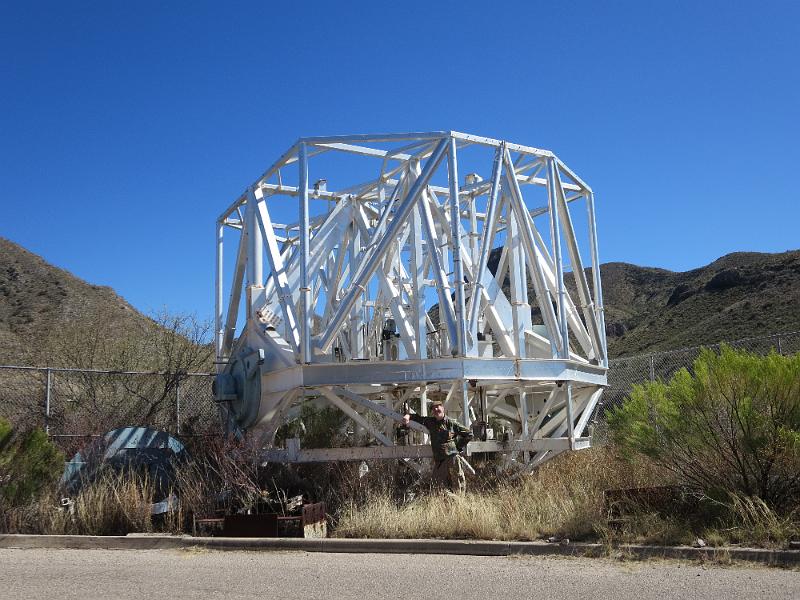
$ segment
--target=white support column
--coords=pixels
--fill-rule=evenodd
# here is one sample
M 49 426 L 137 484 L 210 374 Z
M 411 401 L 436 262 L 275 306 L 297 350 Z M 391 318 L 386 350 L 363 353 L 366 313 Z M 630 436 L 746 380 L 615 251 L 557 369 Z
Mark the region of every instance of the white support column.
M 462 411 L 462 422 L 465 427 L 470 427 L 471 423 L 471 419 L 469 411 L 468 383 L 464 378 L 463 378 L 460 383 L 461 383 Z
M 255 288 L 258 286 L 263 286 L 263 239 L 257 222 L 256 209 L 256 203 L 251 201 L 252 197 L 247 200 L 246 210 L 247 245 L 247 279 L 246 286 L 247 318 L 254 318 L 256 292 Z
M 247 250 L 247 277 L 246 286 L 249 287 L 263 284 L 263 265 L 262 261 L 263 245 L 263 240 L 257 223 L 256 210 L 256 202 L 251 202 L 249 198 L 246 205 Z
M 510 249 L 509 271 L 514 343 L 517 357 L 522 358 L 527 358 L 526 343 L 526 331 L 531 329 L 531 308 L 528 302 L 527 289 L 527 273 L 525 255 L 523 247 L 523 241 L 517 217 L 509 207 L 508 215 L 509 227 L 508 242 Z
M 355 300 L 352 308 L 349 314 L 349 331 L 350 351 L 352 358 L 367 358 L 366 352 L 364 332 L 362 328 L 363 304 L 363 295 L 359 295 Z M 362 240 L 362 234 L 360 229 L 354 221 L 352 232 L 352 240 L 348 250 L 350 275 L 352 277 L 353 271 L 356 267 L 361 248 Z
M 586 278 L 574 229 L 558 168 L 554 168 L 556 199 L 560 220 L 563 229 L 572 272 L 586 325 L 586 329 L 590 335 L 591 345 L 588 358 L 593 359 L 600 363 L 602 354 L 602 341 L 590 292 Z M 575 311 L 574 307 L 567 306 L 568 310 Z M 569 303 L 569 297 L 565 295 L 565 300 Z
M 493 167 L 490 192 L 484 224 L 482 240 L 480 248 L 480 256 L 473 270 L 473 290 L 469 314 L 469 326 L 474 341 L 474 345 L 477 349 L 477 342 L 478 324 L 483 286 L 482 282 L 483 274 L 487 266 L 490 253 L 491 253 L 497 226 L 498 204 L 500 185 L 500 180 L 502 172 L 502 153 L 505 146 L 501 146 L 496 150 Z
M 590 418 L 591 418 L 598 401 L 603 391 L 602 387 L 592 392 L 592 393 L 587 403 L 575 428 L 574 435 L 576 438 L 582 436 Z
M 529 427 L 529 422 L 530 414 L 527 393 L 524 387 L 520 387 L 519 391 L 521 420 L 521 431 L 522 439 L 527 440 L 530 434 Z
M 305 143 L 301 143 L 299 147 L 299 197 L 300 249 L 300 363 L 310 363 L 312 359 L 310 342 L 312 322 L 311 293 L 308 270 L 310 259 L 310 241 L 308 179 L 308 162 L 307 147 Z
M 504 151 L 505 174 L 509 187 L 509 205 L 514 209 L 521 231 L 525 237 L 524 246 L 528 259 L 529 266 L 532 268 L 533 282 L 536 293 L 537 301 L 547 328 L 553 354 L 553 357 L 560 356 L 561 347 L 557 319 L 552 307 L 545 277 L 543 264 L 544 260 L 536 243 L 536 235 L 531 220 L 527 215 L 527 211 L 515 173 L 508 149 Z
M 479 259 L 478 238 L 481 238 L 478 232 L 476 198 L 474 194 L 469 197 L 469 205 L 470 227 L 468 234 L 470 257 L 473 264 L 477 264 Z
M 428 406 L 427 389 L 427 385 L 423 384 L 420 388 L 420 416 L 428 416 Z M 426 445 L 429 441 L 429 436 L 426 428 L 423 428 L 422 437 L 422 443 Z
M 457 338 L 457 327 L 455 315 L 455 310 L 451 296 L 450 287 L 445 268 L 445 260 L 442 255 L 445 248 L 447 247 L 445 243 L 440 244 L 431 209 L 431 204 L 435 204 L 434 200 L 430 199 L 427 194 L 423 193 L 420 201 L 423 229 L 427 238 L 428 256 L 431 260 L 431 268 L 434 278 L 439 299 L 439 318 L 440 324 L 443 319 L 446 325 L 451 348 Z
M 567 429 L 567 433 L 570 445 L 570 449 L 575 449 L 574 413 L 572 393 L 572 381 L 568 381 L 565 383 L 566 391 L 566 407 Z
M 427 327 L 425 303 L 425 285 L 424 270 L 425 260 L 423 252 L 423 243 L 422 226 L 419 205 L 412 210 L 411 223 L 412 230 L 410 243 L 412 244 L 411 252 L 412 308 L 413 321 L 416 337 L 417 359 L 427 359 Z
M 480 290 L 480 281 L 474 277 L 470 281 L 469 285 L 470 289 L 469 300 L 465 302 L 465 327 L 467 331 L 467 355 L 474 357 L 478 355 L 477 320 L 473 328 L 472 311 L 472 306 L 477 302 L 478 308 L 480 308 L 481 295 Z M 469 198 L 469 208 L 470 224 L 468 233 L 470 262 L 474 266 L 478 264 L 479 260 L 479 254 L 478 239 L 482 236 L 478 233 L 476 197 L 473 193 Z
M 589 226 L 589 232 L 591 249 L 593 284 L 593 288 L 595 304 L 595 313 L 601 335 L 602 343 L 602 358 L 601 365 L 608 368 L 607 341 L 605 331 L 604 309 L 599 257 L 593 192 L 589 192 L 586 197 Z
M 224 300 L 223 291 L 223 270 L 224 262 L 223 257 L 224 225 L 221 221 L 216 223 L 216 247 L 215 290 L 215 337 L 216 359 L 216 369 L 219 373 L 222 368 L 222 354 L 224 334 L 223 325 L 223 304 Z
M 227 358 L 232 346 L 235 334 L 240 303 L 243 282 L 245 275 L 248 247 L 248 239 L 249 237 L 246 226 L 241 231 L 237 252 L 236 263 L 232 279 L 225 321 L 223 338 L 222 351 L 223 357 Z
M 464 271 L 462 261 L 462 230 L 460 210 L 456 140 L 452 136 L 449 141 L 448 162 L 448 169 L 450 196 L 451 226 L 451 236 L 453 247 L 453 268 L 455 295 L 456 339 L 453 355 L 466 356 L 466 317 L 464 287 Z M 476 345 L 477 340 L 473 340 Z
M 563 273 L 564 269 L 562 256 L 559 213 L 557 205 L 557 193 L 556 189 L 557 179 L 555 160 L 551 158 L 548 162 L 548 193 L 551 236 L 554 261 L 556 269 L 557 301 L 559 325 L 561 339 L 560 358 L 569 359 L 569 335 L 567 319 L 567 304 Z

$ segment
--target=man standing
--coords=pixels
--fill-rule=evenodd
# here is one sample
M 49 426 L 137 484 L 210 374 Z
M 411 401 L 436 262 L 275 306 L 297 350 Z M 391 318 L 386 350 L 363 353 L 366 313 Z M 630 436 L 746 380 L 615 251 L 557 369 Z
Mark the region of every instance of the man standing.
M 433 453 L 433 469 L 432 476 L 434 481 L 454 492 L 464 493 L 466 489 L 466 481 L 459 456 L 459 452 L 464 449 L 472 437 L 471 431 L 456 421 L 445 416 L 444 405 L 439 401 L 434 401 L 431 406 L 432 416 L 425 417 L 415 414 L 404 414 L 402 424 L 407 425 L 412 420 L 422 425 L 428 429 Z

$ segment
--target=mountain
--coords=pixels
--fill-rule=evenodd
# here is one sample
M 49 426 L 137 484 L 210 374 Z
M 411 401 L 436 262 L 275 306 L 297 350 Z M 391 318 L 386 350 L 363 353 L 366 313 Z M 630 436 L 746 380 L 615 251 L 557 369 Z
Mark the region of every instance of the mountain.
M 800 330 L 800 249 L 777 254 L 744 252 L 729 254 L 704 267 L 685 272 L 676 272 L 622 263 L 608 263 L 601 266 L 609 356 L 614 357 L 728 341 L 774 333 Z
M 152 321 L 137 311 L 110 288 L 90 284 L 61 269 L 49 264 L 40 257 L 4 238 L 0 238 L 0 364 L 43 364 L 67 366 L 67 360 L 74 357 L 58 356 L 58 338 L 62 335 L 67 336 L 84 335 L 88 338 L 99 329 L 121 336 L 146 329 Z

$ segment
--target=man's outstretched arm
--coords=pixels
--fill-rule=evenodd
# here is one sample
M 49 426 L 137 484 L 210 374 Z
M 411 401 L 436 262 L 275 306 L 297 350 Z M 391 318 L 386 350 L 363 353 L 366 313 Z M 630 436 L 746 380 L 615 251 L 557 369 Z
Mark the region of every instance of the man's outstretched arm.
M 406 413 L 402 418 L 402 425 L 407 426 L 411 420 L 421 425 L 425 425 L 424 418 L 417 414 Z

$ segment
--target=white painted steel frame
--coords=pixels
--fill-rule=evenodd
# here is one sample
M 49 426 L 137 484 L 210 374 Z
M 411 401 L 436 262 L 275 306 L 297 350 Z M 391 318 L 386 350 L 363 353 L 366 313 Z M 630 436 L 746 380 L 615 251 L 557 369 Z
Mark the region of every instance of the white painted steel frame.
M 585 430 L 606 382 L 607 357 L 593 191 L 570 168 L 547 150 L 452 131 L 301 138 L 219 216 L 216 224 L 215 339 L 217 358 L 216 396 L 228 425 L 235 431 L 260 430 L 267 459 L 291 461 L 426 457 L 424 445 L 396 446 L 390 432 L 406 402 L 425 415 L 427 399 L 442 398 L 450 415 L 469 425 L 475 418 L 506 429 L 512 442 L 473 442 L 471 452 L 501 452 L 536 465 L 562 451 L 588 446 Z M 313 401 L 333 405 L 358 424 L 364 436 L 362 448 L 301 450 L 295 441 L 289 451 L 271 447 L 276 431 L 298 403 Z M 347 179 L 347 172 L 317 173 L 312 166 L 331 153 L 349 155 L 376 167 L 374 177 L 327 190 L 326 181 Z M 459 158 L 471 146 L 485 154 L 487 169 L 459 178 Z M 225 278 L 224 242 L 226 230 L 239 237 L 232 275 Z M 576 232 L 570 205 L 579 200 L 586 203 L 586 232 Z M 272 217 L 281 206 L 296 206 L 297 221 L 278 224 Z M 582 242 L 587 243 L 592 285 L 583 268 Z M 574 282 L 575 300 L 564 278 L 569 275 Z M 424 443 L 423 433 L 412 433 L 412 442 Z M 492 253 L 499 239 L 503 251 Z M 297 182 L 284 180 L 293 171 Z M 544 196 L 532 201 L 537 188 Z M 308 184 L 312 171 L 318 183 Z

